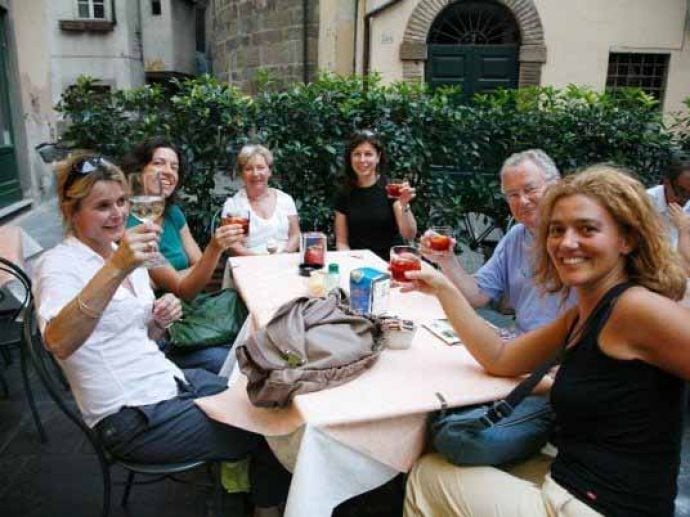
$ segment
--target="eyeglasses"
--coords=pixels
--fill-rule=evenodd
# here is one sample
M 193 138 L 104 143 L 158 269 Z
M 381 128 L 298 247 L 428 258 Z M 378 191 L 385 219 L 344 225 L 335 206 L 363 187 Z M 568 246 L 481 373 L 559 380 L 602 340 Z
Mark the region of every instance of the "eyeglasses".
M 67 193 L 78 177 L 85 176 L 94 172 L 100 167 L 106 165 L 106 161 L 101 155 L 97 155 L 75 161 L 71 168 L 63 189 L 63 193 L 66 198 Z
M 532 198 L 536 196 L 542 192 L 545 186 L 546 185 L 529 185 L 522 189 L 513 190 L 504 192 L 503 194 L 508 203 L 519 201 L 523 195 L 528 198 Z

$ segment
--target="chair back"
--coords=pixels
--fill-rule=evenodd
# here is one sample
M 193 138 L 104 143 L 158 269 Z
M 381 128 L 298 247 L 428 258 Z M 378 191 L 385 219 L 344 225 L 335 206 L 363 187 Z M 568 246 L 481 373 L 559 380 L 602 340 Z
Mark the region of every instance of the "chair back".
M 86 425 L 81 416 L 67 401 L 64 394 L 68 392 L 61 388 L 58 366 L 50 352 L 46 349 L 37 325 L 35 305 L 32 300 L 24 315 L 23 335 L 27 352 L 39 379 L 51 398 L 68 419 L 72 421 L 85 435 L 93 447 L 103 467 L 108 470 L 109 457 L 94 431 Z
M 0 270 L 17 281 L 22 288 L 21 293 L 18 297 L 19 304 L 12 307 L 11 311 L 7 314 L 3 314 L 3 316 L 14 322 L 28 306 L 32 300 L 31 281 L 26 273 L 17 265 L 4 257 L 0 257 Z M 12 292 L 4 285 L 0 296 L 6 296 Z M 11 293 L 16 295 L 16 292 Z

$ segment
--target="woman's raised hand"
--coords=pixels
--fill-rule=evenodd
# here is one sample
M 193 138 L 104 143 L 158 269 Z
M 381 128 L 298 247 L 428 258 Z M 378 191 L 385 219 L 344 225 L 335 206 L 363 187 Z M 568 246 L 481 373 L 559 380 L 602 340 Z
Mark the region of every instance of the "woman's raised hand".
M 432 247 L 431 242 L 432 237 L 436 236 L 438 234 L 428 229 L 420 238 L 419 243 L 419 249 L 424 258 L 436 264 L 442 265 L 450 259 L 454 258 L 455 254 L 454 253 L 455 246 L 457 241 L 451 236 L 447 236 L 450 240 L 450 244 L 447 250 L 441 251 L 436 250 Z
M 684 212 L 682 208 L 676 203 L 669 203 L 669 213 L 670 219 L 672 223 L 680 233 L 690 231 L 690 214 Z
M 242 241 L 244 237 L 243 228 L 241 224 L 225 224 L 218 227 L 215 232 L 213 238 L 218 246 L 225 251 L 231 246 Z
M 147 222 L 128 229 L 123 235 L 118 245 L 117 249 L 113 254 L 110 260 L 117 268 L 123 271 L 129 272 L 158 256 L 158 246 L 161 229 L 159 225 Z
M 398 199 L 400 203 L 404 206 L 409 204 L 416 196 L 416 192 L 415 188 L 411 187 L 408 181 L 406 179 L 402 185 Z
M 429 294 L 436 295 L 443 289 L 448 288 L 454 288 L 446 276 L 429 265 L 422 263 L 422 269 L 414 271 L 406 271 L 405 276 L 414 282 L 407 284 L 403 284 L 400 291 L 404 292 L 416 290 Z
M 173 323 L 181 318 L 183 314 L 181 302 L 176 296 L 170 293 L 168 293 L 155 300 L 153 305 L 152 316 L 154 322 L 161 328 L 167 328 Z

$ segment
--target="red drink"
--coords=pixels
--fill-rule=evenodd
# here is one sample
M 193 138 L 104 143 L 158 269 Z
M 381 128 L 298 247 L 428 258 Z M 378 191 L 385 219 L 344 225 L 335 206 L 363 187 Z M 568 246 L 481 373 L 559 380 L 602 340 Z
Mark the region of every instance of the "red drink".
M 393 280 L 399 282 L 409 282 L 412 281 L 405 277 L 405 272 L 410 271 L 421 270 L 421 263 L 418 256 L 412 253 L 404 253 L 390 257 L 390 269 Z
M 447 251 L 450 249 L 451 241 L 450 237 L 444 235 L 436 234 L 429 237 L 429 246 L 432 250 L 437 251 Z
M 388 183 L 385 187 L 388 198 L 396 199 L 400 197 L 400 192 L 403 186 L 403 183 Z
M 325 262 L 324 259 L 324 247 L 319 244 L 310 246 L 305 250 L 304 257 L 304 263 L 310 265 L 314 265 L 323 266 Z
M 248 236 L 249 232 L 249 228 L 250 222 L 249 218 L 244 217 L 240 216 L 233 215 L 231 216 L 227 216 L 222 218 L 222 225 L 238 224 L 242 226 L 243 233 Z

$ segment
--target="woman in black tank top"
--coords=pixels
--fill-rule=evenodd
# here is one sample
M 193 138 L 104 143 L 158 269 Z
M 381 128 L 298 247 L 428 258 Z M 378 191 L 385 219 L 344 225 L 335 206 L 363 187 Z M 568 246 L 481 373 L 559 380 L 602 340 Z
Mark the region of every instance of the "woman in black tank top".
M 690 311 L 677 302 L 685 292 L 687 278 L 664 235 L 660 221 L 640 183 L 618 168 L 600 165 L 570 176 L 550 188 L 541 202 L 541 223 L 536 243 L 537 279 L 546 291 L 566 294 L 574 288 L 579 303 L 557 320 L 506 345 L 479 319 L 461 294 L 439 273 L 429 270 L 408 273 L 420 290 L 436 294 L 453 326 L 469 350 L 488 372 L 502 377 L 526 374 L 564 347 L 564 357 L 551 389 L 551 400 L 556 416 L 555 446 L 559 449 L 547 481 L 535 497 L 543 502 L 545 515 L 562 515 L 562 496 L 572 497 L 580 507 L 567 515 L 673 515 L 683 421 L 685 382 L 690 376 Z M 483 507 L 468 491 L 474 468 L 457 468 L 460 472 L 446 473 L 430 483 L 443 485 L 443 491 L 424 486 L 424 459 L 408 484 L 406 515 L 424 515 L 425 490 L 443 508 L 467 508 L 469 514 L 478 515 Z M 528 500 L 534 487 L 523 483 L 512 486 L 501 471 L 494 489 L 523 490 Z M 495 502 L 496 515 L 521 515 L 517 510 L 499 507 Z M 544 486 L 555 484 L 561 492 L 556 502 Z

